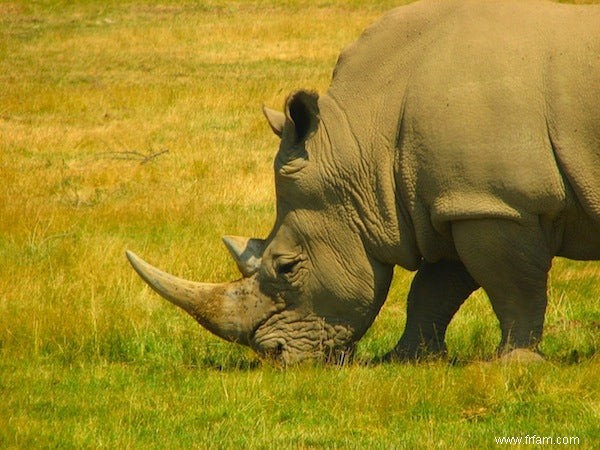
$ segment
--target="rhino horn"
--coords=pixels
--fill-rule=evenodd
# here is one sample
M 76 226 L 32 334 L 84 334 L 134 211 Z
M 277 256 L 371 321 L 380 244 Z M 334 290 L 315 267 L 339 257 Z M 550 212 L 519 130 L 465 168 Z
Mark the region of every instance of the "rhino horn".
M 149 286 L 163 297 L 184 310 L 193 317 L 205 328 L 214 334 L 228 341 L 248 345 L 253 332 L 258 324 L 273 313 L 275 309 L 273 302 L 268 298 L 260 294 L 255 286 L 255 278 L 244 278 L 236 282 L 219 284 L 203 283 L 194 282 L 179 278 L 164 272 L 144 261 L 132 252 L 128 251 L 126 255 L 134 269 Z
M 240 271 L 244 277 L 249 277 L 256 273 L 260 267 L 263 252 L 265 244 L 265 240 L 259 239 L 235 236 L 224 236 L 222 240 L 234 259 Z

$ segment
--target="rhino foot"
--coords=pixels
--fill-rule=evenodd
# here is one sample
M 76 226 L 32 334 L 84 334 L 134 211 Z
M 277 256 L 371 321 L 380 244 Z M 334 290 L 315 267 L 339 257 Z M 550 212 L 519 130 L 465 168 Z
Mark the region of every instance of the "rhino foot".
M 436 361 L 448 359 L 448 353 L 445 345 L 434 348 L 425 345 L 421 345 L 414 348 L 402 347 L 398 347 L 384 355 L 381 359 L 381 362 L 386 363 L 415 363 Z

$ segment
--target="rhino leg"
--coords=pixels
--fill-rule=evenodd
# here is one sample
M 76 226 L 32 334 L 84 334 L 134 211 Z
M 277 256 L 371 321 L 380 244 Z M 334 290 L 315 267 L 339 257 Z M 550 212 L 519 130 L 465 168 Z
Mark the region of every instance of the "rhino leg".
M 445 338 L 446 329 L 450 321 L 461 305 L 472 292 L 479 287 L 461 262 L 455 261 L 442 261 L 435 263 L 423 262 L 412 282 L 407 301 L 407 321 L 404 333 L 394 350 L 384 357 L 385 360 L 412 360 L 424 358 L 428 355 L 442 355 L 446 353 Z
M 541 338 L 547 301 L 547 280 L 552 258 L 548 243 L 537 218 L 524 223 L 519 223 L 507 220 L 467 220 L 454 223 L 452 228 L 455 244 L 461 259 L 473 277 L 486 292 L 500 323 L 502 338 L 499 348 L 499 353 L 504 354 L 516 348 L 526 348 L 535 349 Z

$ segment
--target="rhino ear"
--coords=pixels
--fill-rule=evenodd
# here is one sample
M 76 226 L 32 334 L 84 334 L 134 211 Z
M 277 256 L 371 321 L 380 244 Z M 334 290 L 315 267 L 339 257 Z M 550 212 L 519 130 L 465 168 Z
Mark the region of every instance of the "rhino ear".
M 289 96 L 286 102 L 285 113 L 286 121 L 283 134 L 292 139 L 293 144 L 298 144 L 303 142 L 316 130 L 319 120 L 318 94 L 314 92 L 301 90 L 293 93 Z
M 275 134 L 281 138 L 283 131 L 286 119 L 285 115 L 281 112 L 268 108 L 263 105 L 263 112 L 271 128 Z
M 249 277 L 258 271 L 260 267 L 265 244 L 265 240 L 252 238 L 233 236 L 223 236 L 222 240 L 234 259 L 240 271 L 244 277 Z

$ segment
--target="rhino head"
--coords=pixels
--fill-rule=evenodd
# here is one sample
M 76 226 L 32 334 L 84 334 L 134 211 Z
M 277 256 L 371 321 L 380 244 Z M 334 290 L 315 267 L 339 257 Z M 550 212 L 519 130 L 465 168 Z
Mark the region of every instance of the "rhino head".
M 339 166 L 334 155 L 338 146 L 353 143 L 338 139 L 334 145 L 335 134 L 322 120 L 318 96 L 311 92 L 299 91 L 287 97 L 284 114 L 265 108 L 264 113 L 272 129 L 281 139 L 274 165 L 277 202 L 277 215 L 274 227 L 266 240 L 225 236 L 224 241 L 243 276 L 240 280 L 223 284 L 210 284 L 187 281 L 165 273 L 145 262 L 131 252 L 126 255 L 136 271 L 159 294 L 186 311 L 208 330 L 227 341 L 249 346 L 261 355 L 285 365 L 308 359 L 315 359 L 338 362 L 352 354 L 355 345 L 372 323 L 385 299 L 391 281 L 393 265 L 381 263 L 370 254 L 365 243 L 344 187 L 349 181 L 335 169 Z

